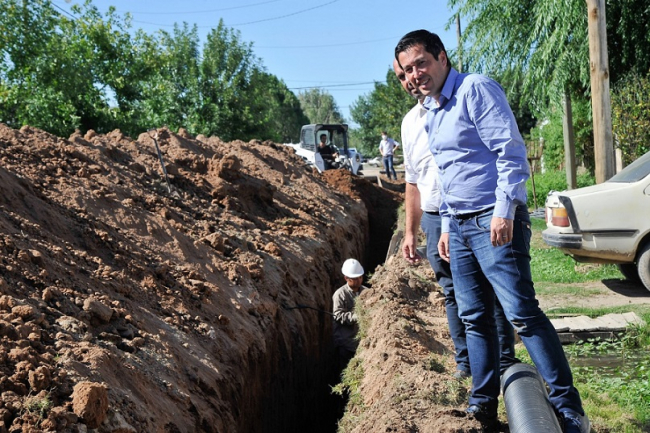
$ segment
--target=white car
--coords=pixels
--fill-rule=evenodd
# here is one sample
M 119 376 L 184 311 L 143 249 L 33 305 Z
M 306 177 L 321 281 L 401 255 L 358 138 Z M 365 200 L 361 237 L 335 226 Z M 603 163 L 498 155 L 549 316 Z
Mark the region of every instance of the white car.
M 367 163 L 368 165 L 378 167 L 383 165 L 382 158 L 378 157 L 375 157 L 367 161 Z
M 558 248 L 580 262 L 605 263 L 617 264 L 624 276 L 631 280 L 641 281 L 646 288 L 650 291 L 650 151 L 607 181 L 597 185 L 560 192 L 551 191 L 546 201 L 546 219 L 547 227 L 542 233 L 543 240 L 549 245 Z

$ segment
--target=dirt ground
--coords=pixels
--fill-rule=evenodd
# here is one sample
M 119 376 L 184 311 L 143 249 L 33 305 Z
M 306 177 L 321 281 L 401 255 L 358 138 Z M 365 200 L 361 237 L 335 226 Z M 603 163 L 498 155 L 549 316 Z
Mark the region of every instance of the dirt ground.
M 650 304 L 650 292 L 641 283 L 622 280 L 611 279 L 601 281 L 585 283 L 574 283 L 570 285 L 590 294 L 588 296 L 584 296 L 564 294 L 559 294 L 539 296 L 540 304 L 544 311 L 551 312 L 554 308 L 570 305 L 578 307 L 585 307 L 594 308 L 603 307 L 622 306 L 634 304 Z
M 478 426 L 463 415 L 468 385 L 449 379 L 454 368 L 441 293 L 428 266 L 409 266 L 396 255 L 383 264 L 404 189 L 403 181 L 383 182 L 383 188 L 343 171 L 313 172 L 289 148 L 270 142 L 223 142 L 217 137 L 193 137 L 182 130 L 176 133 L 160 128 L 156 133 L 168 180 L 164 176 L 153 137 L 145 133 L 135 140 L 115 131 L 106 135 L 74 134 L 66 140 L 26 126 L 17 131 L 0 124 L 0 432 L 77 432 L 118 433 L 141 432 L 335 432 L 328 406 L 332 382 L 331 295 L 343 283 L 339 270 L 346 257 L 362 257 L 369 275 L 369 289 L 362 297 L 364 319 L 370 324 L 359 354 L 365 374 L 358 393 L 363 404 L 353 401 L 341 426 L 355 432 L 478 432 Z M 607 287 L 598 302 L 641 302 L 643 298 Z
M 341 285 L 340 266 L 347 257 L 361 257 L 369 270 L 383 260 L 401 196 L 399 185 L 383 190 L 344 171 L 318 174 L 285 146 L 262 141 L 224 143 L 217 137 L 193 137 L 182 130 L 176 134 L 164 129 L 132 139 L 116 131 L 106 135 L 75 133 L 66 140 L 27 126 L 15 131 L 0 123 L 0 432 L 75 432 L 192 432 L 331 431 L 329 414 L 313 410 L 328 402 L 333 350 L 331 343 L 331 294 Z M 158 143 L 165 173 L 154 144 Z M 371 230 L 387 235 L 370 237 Z

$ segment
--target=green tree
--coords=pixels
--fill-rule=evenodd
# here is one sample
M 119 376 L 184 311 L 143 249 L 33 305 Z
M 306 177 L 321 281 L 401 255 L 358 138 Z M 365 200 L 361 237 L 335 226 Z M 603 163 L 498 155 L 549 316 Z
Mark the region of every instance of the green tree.
M 251 134 L 257 137 L 284 143 L 300 141 L 300 126 L 311 123 L 303 111 L 298 97 L 287 88 L 286 84 L 275 76 L 262 70 L 256 70 L 252 78 L 252 85 L 253 93 L 251 97 L 253 102 L 254 124 Z
M 542 121 L 530 131 L 530 139 L 535 140 L 543 139 L 543 163 L 545 168 L 549 170 L 561 170 L 565 168 L 563 128 L 563 113 L 561 107 L 551 105 L 545 113 Z M 589 169 L 594 169 L 593 138 L 593 133 L 590 100 L 580 99 L 573 102 L 574 128 L 576 155 L 576 160 Z
M 199 110 L 200 116 L 200 132 L 207 135 L 217 135 L 225 140 L 240 139 L 247 137 L 247 123 L 251 121 L 253 117 L 247 94 L 251 89 L 251 79 L 255 71 L 261 69 L 259 59 L 253 55 L 251 44 L 245 44 L 241 42 L 239 32 L 226 27 L 221 20 L 217 28 L 209 33 L 203 49 L 203 60 L 200 66 L 200 72 L 201 106 Z
M 310 124 L 329 124 L 346 123 L 332 95 L 318 88 L 314 88 L 303 92 L 299 92 L 298 97 L 303 111 L 308 118 Z
M 578 96 L 584 97 L 584 92 L 589 93 L 590 73 L 587 14 L 586 3 L 577 1 L 553 2 L 541 0 L 448 0 L 449 7 L 457 10 L 467 22 L 463 37 L 463 53 L 467 58 L 468 70 L 501 76 L 508 72 L 513 77 L 512 84 L 523 84 L 523 96 L 534 108 L 543 110 L 549 100 L 559 103 L 567 86 Z M 650 11 L 645 0 L 608 0 L 606 6 L 610 83 L 615 84 L 622 75 L 622 71 L 632 70 L 643 73 L 650 69 Z
M 586 3 L 577 1 L 553 2 L 538 0 L 448 0 L 448 6 L 457 10 L 467 23 L 463 37 L 463 53 L 468 70 L 480 72 L 505 79 L 502 83 L 511 100 L 518 87 L 522 106 L 528 106 L 539 118 L 558 119 L 554 114 L 561 105 L 563 94 L 569 94 L 575 105 L 590 103 L 590 69 Z M 613 87 L 622 76 L 621 71 L 635 71 L 645 73 L 650 67 L 650 11 L 645 0 L 608 0 L 606 6 L 610 82 Z M 576 125 L 586 124 L 592 118 L 588 111 L 574 113 L 574 121 Z M 593 154 L 593 143 L 583 143 L 583 152 L 587 161 L 589 153 Z M 583 133 L 583 137 L 592 136 L 591 132 Z M 563 147 L 556 146 L 559 151 L 563 154 Z
M 118 128 L 133 136 L 147 129 L 165 125 L 175 130 L 183 126 L 195 134 L 218 135 L 225 140 L 272 139 L 278 141 L 297 139 L 301 125 L 308 123 L 297 98 L 284 83 L 265 71 L 259 59 L 253 54 L 252 45 L 241 42 L 239 32 L 225 27 L 222 22 L 210 32 L 202 50 L 196 26 L 176 25 L 172 33 L 161 31 L 151 36 L 141 31 L 130 35 L 130 17 L 121 18 L 112 7 L 104 16 L 87 0 L 84 6 L 73 6 L 74 18 L 58 14 L 47 0 L 34 1 L 0 0 L 0 120 L 15 128 L 28 124 L 64 137 L 77 129 L 105 132 Z
M 14 127 L 29 124 L 63 136 L 69 134 L 76 128 L 85 130 L 93 128 L 101 132 L 120 126 L 120 118 L 110 106 L 111 102 L 127 106 L 137 99 L 141 71 L 133 45 L 127 32 L 128 22 L 116 16 L 112 8 L 104 18 L 88 1 L 83 7 L 74 6 L 73 11 L 81 16 L 73 20 L 54 11 L 48 1 L 31 2 L 10 0 L 3 0 L 0 9 L 0 27 L 2 31 L 0 79 L 2 88 L 0 110 L 0 119 Z
M 141 36 L 143 57 L 147 63 L 147 68 L 150 72 L 147 80 L 142 83 L 142 96 L 137 104 L 139 115 L 136 122 L 142 130 L 154 127 L 167 126 L 173 130 L 183 127 L 192 132 L 197 132 L 201 123 L 198 114 L 200 106 L 199 71 L 199 38 L 196 26 L 191 27 L 185 22 L 183 26 L 175 25 L 172 33 L 161 31 L 153 37 Z
M 537 0 L 448 0 L 450 8 L 456 9 L 467 22 L 463 35 L 463 53 L 467 71 L 479 72 L 498 77 L 509 77 L 508 82 L 502 84 L 509 95 L 513 85 L 522 85 L 522 98 L 538 112 L 545 108 L 550 99 L 559 105 L 567 84 L 575 84 L 585 89 L 589 86 L 589 66 L 586 6 L 584 2 L 552 2 Z
M 57 17 L 48 2 L 29 2 L 10 0 L 1 0 L 0 5 L 0 60 L 3 64 L 0 68 L 0 120 L 14 127 L 30 124 L 55 132 L 73 130 L 80 122 L 73 103 L 63 89 L 53 85 L 57 75 L 68 68 L 62 61 L 52 62 L 58 55 L 47 51 L 50 43 L 56 35 Z M 63 75 L 61 80 L 66 80 L 67 76 Z
M 612 101 L 612 123 L 616 146 L 622 150 L 624 164 L 627 165 L 650 150 L 650 103 L 647 96 L 650 91 L 650 74 L 643 76 L 631 71 L 624 79 L 619 81 L 614 89 Z
M 385 83 L 376 82 L 372 91 L 367 95 L 359 97 L 352 105 L 350 110 L 352 119 L 360 126 L 353 131 L 352 136 L 357 146 L 361 148 L 364 155 L 369 156 L 378 154 L 378 146 L 382 129 L 386 131 L 399 142 L 401 135 L 401 122 L 405 114 L 412 108 L 416 101 L 404 91 L 392 68 L 388 69 Z

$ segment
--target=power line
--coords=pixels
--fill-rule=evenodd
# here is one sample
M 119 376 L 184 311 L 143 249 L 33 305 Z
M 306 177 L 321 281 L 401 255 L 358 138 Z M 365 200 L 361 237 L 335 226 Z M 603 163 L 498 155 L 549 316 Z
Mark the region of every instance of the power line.
M 67 11 L 57 5 L 53 3 L 50 4 L 55 7 L 74 20 L 74 19 L 78 19 L 75 16 L 71 14 Z
M 238 24 L 234 24 L 231 26 L 240 26 L 262 22 L 280 19 L 296 15 L 302 13 L 320 8 L 337 2 L 340 0 L 331 0 L 333 1 L 316 6 L 306 9 L 302 10 L 292 13 L 272 18 L 265 19 Z
M 314 86 L 300 87 L 296 87 L 288 88 L 291 90 L 312 89 L 313 88 L 322 88 L 343 87 L 359 85 L 370 84 L 375 84 L 376 82 L 377 81 L 373 81 L 369 82 L 362 82 L 343 84 L 336 84 L 330 85 Z
M 365 41 L 350 42 L 337 44 L 316 45 L 308 46 L 259 46 L 255 46 L 256 48 L 275 49 L 284 49 L 307 48 L 311 49 L 314 48 L 322 48 L 344 46 L 355 45 L 369 43 L 379 42 L 389 40 L 394 40 L 399 38 L 403 35 L 391 37 Z
M 332 0 L 332 1 L 316 6 L 291 13 L 279 16 L 257 20 L 248 22 L 233 24 L 225 24 L 229 27 L 235 27 L 277 20 L 297 15 L 306 12 L 327 6 L 337 2 L 341 0 Z M 162 27 L 172 27 L 176 24 L 161 24 L 137 20 L 133 20 L 134 23 L 145 24 L 157 26 Z M 197 28 L 213 28 L 215 25 L 206 25 L 204 26 L 197 26 Z
M 178 15 L 199 14 L 217 12 L 239 9 L 253 7 L 277 2 L 282 0 L 271 0 L 263 2 L 237 6 L 225 8 L 205 10 L 199 11 L 190 11 L 168 12 L 162 12 L 140 11 L 125 11 L 132 14 L 162 15 Z

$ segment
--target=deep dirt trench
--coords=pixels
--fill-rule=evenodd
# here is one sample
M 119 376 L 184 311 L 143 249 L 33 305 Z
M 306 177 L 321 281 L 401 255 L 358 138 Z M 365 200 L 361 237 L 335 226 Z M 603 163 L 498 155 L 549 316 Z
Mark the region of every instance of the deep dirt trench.
M 332 317 L 327 313 L 332 311 L 331 294 L 344 283 L 338 267 L 333 268 L 334 274 L 330 280 L 324 280 L 322 285 L 313 287 L 313 290 L 328 294 L 327 306 L 317 307 L 301 305 L 297 308 L 285 307 L 286 315 L 302 315 L 317 332 L 305 337 L 315 339 L 320 349 L 320 357 L 306 356 L 300 352 L 290 360 L 283 346 L 279 349 L 280 371 L 275 375 L 265 393 L 261 391 L 263 398 L 261 417 L 262 423 L 254 429 L 243 427 L 241 431 L 333 433 L 337 431 L 338 423 L 343 414 L 347 398 L 332 394 L 332 387 L 340 382 L 341 371 L 332 342 L 331 329 Z M 404 184 L 388 183 L 383 188 L 343 171 L 329 171 L 324 174 L 325 181 L 339 192 L 361 201 L 367 211 L 356 224 L 364 242 L 360 255 L 352 256 L 360 258 L 369 275 L 378 266 L 383 264 L 397 221 L 397 211 L 402 199 Z M 336 262 L 340 263 L 349 257 L 334 252 Z M 367 234 L 361 229 L 364 225 L 368 227 Z M 364 284 L 371 285 L 367 278 Z M 305 343 L 298 342 L 299 347 Z
M 152 140 L 147 133 L 133 140 L 117 131 L 104 135 L 75 133 L 66 140 L 29 127 L 16 130 L 0 125 L 0 432 L 83 432 L 90 428 L 100 432 L 255 432 L 332 431 L 336 402 L 328 391 L 337 372 L 332 371 L 331 316 L 315 310 L 331 311 L 331 294 L 343 283 L 339 268 L 347 257 L 362 257 L 368 273 L 383 262 L 401 198 L 399 184 L 385 190 L 340 170 L 320 175 L 307 168 L 291 149 L 269 142 L 223 142 L 217 138 L 158 130 L 158 140 L 172 189 L 169 193 Z M 305 305 L 314 309 L 290 309 Z

